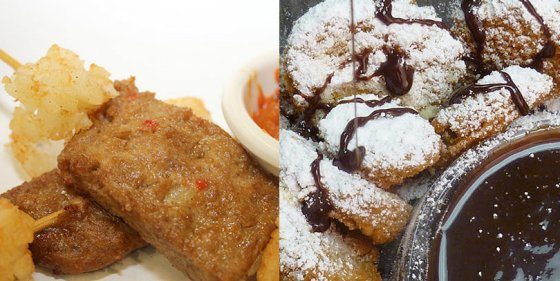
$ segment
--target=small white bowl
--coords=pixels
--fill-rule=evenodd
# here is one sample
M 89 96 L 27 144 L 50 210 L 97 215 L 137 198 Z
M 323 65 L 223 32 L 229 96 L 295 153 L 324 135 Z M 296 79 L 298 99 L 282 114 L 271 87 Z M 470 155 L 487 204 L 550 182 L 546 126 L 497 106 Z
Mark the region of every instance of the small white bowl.
M 270 95 L 274 94 L 278 86 L 275 80 L 275 72 L 279 65 L 279 53 L 270 51 L 257 57 L 252 60 L 242 69 L 236 72 L 234 76 L 226 86 L 222 100 L 222 108 L 225 119 L 234 135 L 245 148 L 258 162 L 265 170 L 278 177 L 279 170 L 279 142 L 258 126 L 253 120 L 250 114 L 256 109 L 258 93 L 257 84 L 261 86 L 265 95 Z

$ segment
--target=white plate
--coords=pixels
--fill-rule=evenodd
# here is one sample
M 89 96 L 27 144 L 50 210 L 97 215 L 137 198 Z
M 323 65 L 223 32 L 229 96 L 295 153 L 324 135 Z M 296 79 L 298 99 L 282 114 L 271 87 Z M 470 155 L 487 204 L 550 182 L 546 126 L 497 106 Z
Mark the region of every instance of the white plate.
M 159 100 L 184 96 L 193 96 L 202 98 L 217 124 L 229 131 L 223 118 L 220 103 L 223 86 L 233 73 L 256 55 L 278 48 L 279 6 L 277 1 L 244 0 L 240 1 L 108 1 L 49 1 L 33 0 L 29 1 L 0 1 L 0 47 L 22 62 L 32 62 L 43 56 L 51 45 L 56 43 L 77 53 L 87 64 L 94 63 L 104 67 L 112 74 L 112 79 L 124 79 L 131 75 L 136 76 L 138 88 L 156 92 Z M 134 280 L 185 280 L 184 276 L 176 270 L 158 253 L 152 247 L 135 253 L 121 262 L 103 271 L 75 276 L 51 276 L 39 270 L 34 276 L 36 280 Z M 20 184 L 22 180 L 15 170 L 11 156 L 5 146 L 9 139 L 9 122 L 14 104 L 0 86 L 0 182 L 0 193 Z M 0 77 L 11 75 L 12 69 L 0 62 Z

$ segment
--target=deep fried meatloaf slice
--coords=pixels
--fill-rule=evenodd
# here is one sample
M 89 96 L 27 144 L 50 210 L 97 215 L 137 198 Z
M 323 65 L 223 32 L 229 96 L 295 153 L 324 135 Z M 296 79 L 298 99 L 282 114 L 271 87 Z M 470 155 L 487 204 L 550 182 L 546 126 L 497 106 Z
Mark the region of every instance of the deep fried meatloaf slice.
M 270 238 L 278 213 L 278 196 L 277 181 L 263 172 L 236 141 L 218 126 L 195 116 L 190 110 L 169 105 L 154 99 L 153 94 L 128 95 L 124 93 L 91 114 L 92 127 L 77 134 L 67 145 L 58 159 L 64 179 L 89 196 L 105 208 L 123 219 L 170 260 L 172 264 L 194 280 L 240 280 L 245 278 Z
M 33 218 L 37 219 L 62 209 L 66 210 L 55 225 L 36 233 L 30 248 L 35 263 L 49 269 L 58 274 L 76 274 L 98 270 L 120 260 L 132 251 L 146 244 L 135 231 L 128 226 L 121 220 L 111 215 L 89 200 L 77 195 L 70 189 L 64 186 L 63 182 L 58 170 L 54 170 L 10 190 L 0 196 L 9 200 Z

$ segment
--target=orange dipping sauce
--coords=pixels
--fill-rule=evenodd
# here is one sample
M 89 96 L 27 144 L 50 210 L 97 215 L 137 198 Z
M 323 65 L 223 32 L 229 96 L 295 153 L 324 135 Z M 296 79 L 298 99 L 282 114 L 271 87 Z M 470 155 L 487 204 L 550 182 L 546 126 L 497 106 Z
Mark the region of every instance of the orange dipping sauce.
M 258 84 L 258 91 L 257 110 L 252 113 L 252 117 L 259 127 L 266 131 L 270 135 L 276 139 L 279 139 L 279 95 L 280 91 L 278 87 L 275 92 L 275 93 L 269 96 L 265 96 L 261 87 Z M 276 69 L 275 74 L 275 78 L 277 83 L 279 83 L 279 69 Z

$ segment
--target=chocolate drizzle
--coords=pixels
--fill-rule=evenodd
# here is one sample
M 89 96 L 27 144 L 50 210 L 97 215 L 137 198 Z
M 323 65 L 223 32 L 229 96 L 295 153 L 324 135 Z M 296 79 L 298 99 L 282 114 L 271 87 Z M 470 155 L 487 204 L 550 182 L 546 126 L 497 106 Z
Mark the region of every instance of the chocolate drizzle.
M 377 11 L 376 16 L 378 19 L 386 25 L 395 24 L 417 24 L 429 26 L 436 26 L 442 29 L 447 29 L 443 23 L 439 21 L 432 20 L 426 19 L 409 19 L 397 18 L 393 17 L 392 12 L 392 0 L 383 0 L 381 8 Z
M 367 48 L 364 52 L 354 55 L 354 61 L 359 62 L 354 72 L 354 79 L 357 81 L 366 81 L 378 76 L 382 76 L 385 81 L 386 87 L 390 94 L 396 96 L 401 96 L 409 92 L 412 85 L 414 76 L 414 70 L 411 66 L 406 64 L 403 53 L 394 50 L 386 51 L 387 59 L 372 75 L 366 75 L 368 70 L 369 56 L 372 52 L 372 50 Z
M 501 71 L 499 72 L 507 83 L 501 83 L 478 85 L 474 84 L 459 89 L 453 93 L 449 101 L 449 104 L 456 104 L 460 103 L 463 99 L 480 94 L 485 94 L 496 91 L 501 89 L 505 89 L 510 92 L 511 98 L 517 109 L 522 116 L 529 114 L 530 109 L 522 94 L 511 78 L 511 76 L 505 72 Z
M 387 54 L 387 62 L 386 60 L 374 74 L 383 76 L 385 80 L 387 90 L 393 95 L 397 96 L 401 96 L 407 93 L 410 89 L 412 85 L 413 81 L 414 74 L 414 70 L 411 66 L 407 65 L 402 55 L 394 50 L 393 50 Z
M 486 35 L 483 30 L 483 26 L 482 21 L 478 19 L 474 13 L 473 8 L 480 4 L 480 0 L 463 0 L 461 4 L 461 8 L 464 14 L 467 26 L 470 31 L 474 41 L 476 50 L 474 56 L 469 56 L 467 61 L 469 61 L 475 64 L 478 73 L 482 74 L 486 72 L 483 61 L 482 55 L 484 48 L 486 40 Z
M 551 58 L 555 55 L 555 48 L 556 50 L 555 44 L 552 40 L 552 35 L 549 28 L 544 21 L 541 15 L 537 12 L 535 8 L 529 0 L 520 0 L 520 1 L 534 18 L 539 22 L 547 39 L 547 41 L 542 48 L 533 59 L 533 60 L 528 66 L 537 70 L 538 71 L 542 71 L 543 66 L 544 62 L 544 59 Z
M 357 97 L 350 99 L 340 101 L 338 104 L 358 103 L 361 103 L 367 105 L 367 106 L 372 108 L 380 106 L 389 102 L 394 98 L 390 96 L 386 96 L 380 100 L 364 100 L 363 98 Z
M 357 129 L 363 126 L 369 122 L 376 119 L 389 116 L 396 117 L 409 113 L 412 114 L 418 114 L 418 112 L 410 108 L 387 108 L 383 109 L 375 110 L 367 116 L 354 118 L 348 122 L 340 138 L 340 147 L 334 164 L 340 169 L 350 173 L 358 170 L 362 164 L 365 153 L 365 147 L 359 146 L 353 150 L 349 150 L 348 146 Z M 390 98 L 386 98 L 379 101 L 369 101 L 369 104 L 364 101 L 369 106 L 373 107 L 382 105 L 390 101 Z
M 412 86 L 414 74 L 414 69 L 405 62 L 403 53 L 393 49 L 385 52 L 387 56 L 387 61 L 382 64 L 372 75 L 367 75 L 369 56 L 373 51 L 372 49 L 365 49 L 362 53 L 358 54 L 353 53 L 351 63 L 357 62 L 358 66 L 354 68 L 354 80 L 359 81 L 366 81 L 378 76 L 384 76 L 387 89 L 391 95 L 400 96 L 406 94 Z M 443 29 L 447 29 L 442 22 L 428 19 L 413 19 L 395 18 L 392 14 L 392 0 L 383 0 L 381 6 L 377 11 L 375 16 L 385 25 L 398 24 L 418 24 L 428 26 L 435 26 Z M 354 46 L 354 38 L 355 28 L 353 20 L 351 24 L 352 46 Z
M 482 55 L 486 42 L 486 35 L 484 31 L 484 27 L 482 21 L 475 16 L 474 8 L 480 4 L 480 0 L 463 0 L 461 5 L 465 18 L 466 23 L 471 33 L 476 46 L 475 57 L 471 60 L 466 60 L 473 62 L 477 68 L 477 72 L 481 74 L 487 74 L 489 70 L 485 69 Z M 556 44 L 551 40 L 551 33 L 549 28 L 544 21 L 542 17 L 536 10 L 529 0 L 519 0 L 525 7 L 530 14 L 538 21 L 542 28 L 547 40 L 542 49 L 536 54 L 531 63 L 526 66 L 536 69 L 538 71 L 542 71 L 544 59 L 551 58 L 555 55 Z
M 412 66 L 406 64 L 405 59 L 405 55 L 400 51 L 394 50 L 384 50 L 387 56 L 387 61 L 382 64 L 372 75 L 366 75 L 368 68 L 369 56 L 374 50 L 367 49 L 358 54 L 353 51 L 352 58 L 345 62 L 341 67 L 342 68 L 348 63 L 357 63 L 353 73 L 355 81 L 365 81 L 377 76 L 383 76 L 385 81 L 386 87 L 389 93 L 394 96 L 401 96 L 405 94 L 410 90 L 413 83 L 414 75 L 414 70 Z M 301 115 L 290 119 L 291 123 L 294 124 L 295 130 L 305 137 L 316 141 L 320 140 L 317 127 L 313 124 L 312 120 L 317 110 L 330 111 L 331 106 L 322 102 L 320 97 L 330 82 L 334 74 L 330 74 L 323 85 L 313 91 L 314 96 L 307 99 L 309 105 Z M 428 26 L 435 26 L 443 29 L 447 29 L 443 23 L 438 21 L 426 19 L 411 19 L 395 18 L 392 14 L 392 0 L 383 0 L 375 15 L 380 21 L 386 25 L 397 24 L 418 24 Z M 350 30 L 353 41 L 356 27 L 352 19 Z
M 328 190 L 323 185 L 321 181 L 320 163 L 324 156 L 318 151 L 318 157 L 311 163 L 311 170 L 316 186 L 316 190 L 308 195 L 301 208 L 302 212 L 311 226 L 314 232 L 323 232 L 329 229 L 332 220 L 329 216 L 330 211 L 333 209 L 328 197 Z
M 303 136 L 307 138 L 311 139 L 315 141 L 320 141 L 318 128 L 313 124 L 312 120 L 318 110 L 330 111 L 331 107 L 330 105 L 321 102 L 321 95 L 324 91 L 330 82 L 334 74 L 330 74 L 327 78 L 324 83 L 321 87 L 314 90 L 314 96 L 306 99 L 308 106 L 298 117 L 291 121 L 292 124 L 294 124 L 294 129 L 298 132 Z

